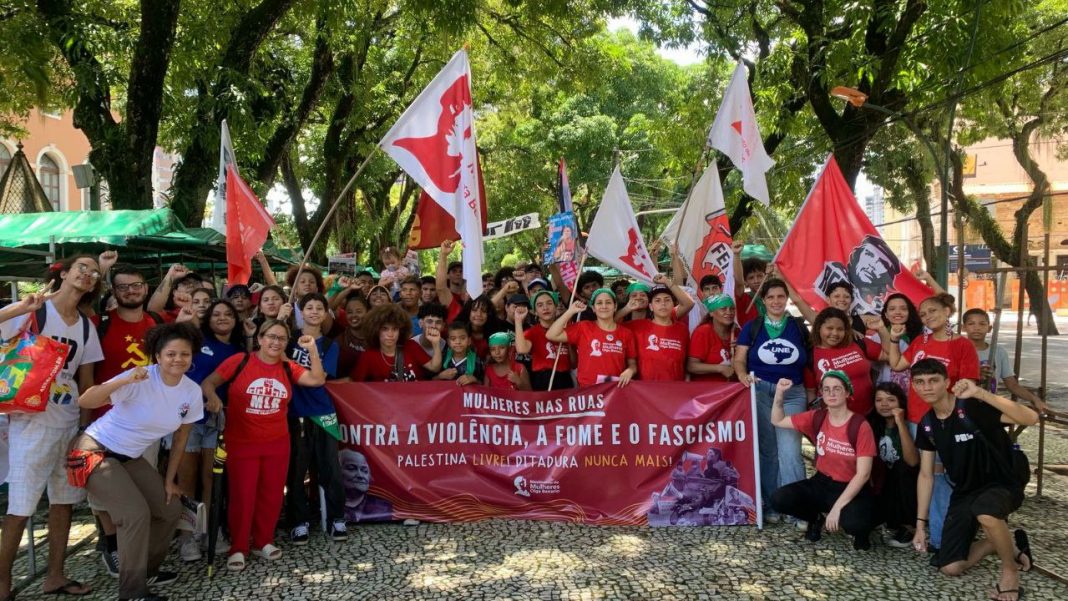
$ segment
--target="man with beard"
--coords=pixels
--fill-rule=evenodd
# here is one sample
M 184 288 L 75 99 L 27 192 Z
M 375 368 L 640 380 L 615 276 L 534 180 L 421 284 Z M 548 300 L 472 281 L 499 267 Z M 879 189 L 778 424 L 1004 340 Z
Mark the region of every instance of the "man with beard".
M 152 327 L 164 321 L 160 316 L 143 308 L 148 295 L 148 285 L 143 275 L 131 265 L 117 265 L 110 270 L 112 292 L 117 304 L 116 308 L 92 318 L 97 330 L 104 359 L 94 364 L 94 383 L 101 384 L 134 367 L 149 365 L 150 360 L 144 348 L 144 335 Z M 107 512 L 96 512 L 104 536 L 99 538 L 98 547 L 109 575 L 117 578 L 119 574 L 116 530 Z M 159 444 L 150 446 L 145 456 L 152 465 L 156 464 Z M 90 418 L 93 422 L 111 408 L 110 403 L 91 411 Z
M 368 493 L 371 480 L 370 467 L 364 454 L 353 449 L 342 449 L 339 453 L 342 475 L 342 481 L 346 496 L 345 507 L 345 518 L 347 522 L 387 521 L 392 519 L 392 508 L 389 502 Z

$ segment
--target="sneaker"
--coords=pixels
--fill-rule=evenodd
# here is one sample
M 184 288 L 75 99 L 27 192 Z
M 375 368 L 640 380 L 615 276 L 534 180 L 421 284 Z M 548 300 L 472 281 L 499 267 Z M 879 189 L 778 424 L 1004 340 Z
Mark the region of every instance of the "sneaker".
M 100 554 L 108 574 L 113 578 L 119 578 L 119 559 L 117 550 L 112 552 L 105 551 Z
M 221 530 L 217 536 L 215 553 L 216 555 L 225 554 L 229 552 L 231 545 L 230 540 L 223 535 Z M 206 551 L 207 541 L 207 536 L 204 536 L 203 539 Z
M 180 556 L 183 561 L 188 562 L 199 561 L 202 557 L 199 543 L 194 536 L 188 536 L 181 542 L 180 549 Z
M 175 582 L 178 578 L 178 574 L 174 572 L 164 571 L 161 570 L 155 575 L 148 577 L 146 581 L 147 585 L 165 586 Z
M 404 520 L 403 523 L 404 526 L 416 526 L 420 524 L 419 520 L 409 518 Z
M 309 541 L 309 525 L 306 523 L 302 523 L 293 528 L 290 534 L 290 539 L 291 543 L 297 546 L 301 546 L 306 545 Z
M 766 511 L 763 516 L 766 523 L 773 524 L 779 524 L 782 520 L 782 515 L 776 512 L 772 511 Z
M 346 523 L 342 520 L 334 520 L 329 530 L 329 534 L 332 540 L 337 541 L 346 541 L 348 538 L 347 528 Z
M 912 537 L 906 529 L 902 527 L 898 527 L 892 535 L 887 538 L 886 544 L 891 547 L 901 549 L 912 548 Z
M 801 520 L 797 520 L 794 522 L 795 528 L 799 531 L 807 531 L 808 527 L 808 522 Z
M 824 517 L 821 515 L 814 520 L 810 522 L 806 525 L 805 535 L 805 539 L 811 542 L 817 542 L 821 540 L 824 523 Z
M 855 536 L 853 539 L 853 549 L 860 551 L 867 551 L 871 549 L 870 533 L 860 536 Z

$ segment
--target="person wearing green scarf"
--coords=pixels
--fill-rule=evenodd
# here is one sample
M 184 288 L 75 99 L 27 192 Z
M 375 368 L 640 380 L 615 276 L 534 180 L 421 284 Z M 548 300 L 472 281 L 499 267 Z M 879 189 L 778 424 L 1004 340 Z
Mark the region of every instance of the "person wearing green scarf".
M 481 383 L 484 376 L 484 365 L 473 350 L 470 332 L 470 327 L 466 322 L 455 320 L 448 325 L 447 334 L 447 346 L 442 365 L 443 369 L 433 378 L 439 380 L 454 380 L 460 386 Z
M 784 411 L 788 416 L 803 412 L 807 405 L 803 379 L 804 370 L 807 363 L 806 334 L 796 320 L 786 311 L 789 298 L 786 283 L 779 278 L 766 278 L 757 295 L 758 317 L 746 323 L 739 334 L 733 358 L 734 370 L 740 381 L 755 388 L 762 494 L 765 504 L 778 487 L 804 479 L 805 469 L 801 452 L 800 434 L 795 430 L 773 428 L 771 420 L 771 412 L 776 383 L 785 378 L 794 384 L 784 395 Z M 770 507 L 764 518 L 774 524 L 780 516 Z

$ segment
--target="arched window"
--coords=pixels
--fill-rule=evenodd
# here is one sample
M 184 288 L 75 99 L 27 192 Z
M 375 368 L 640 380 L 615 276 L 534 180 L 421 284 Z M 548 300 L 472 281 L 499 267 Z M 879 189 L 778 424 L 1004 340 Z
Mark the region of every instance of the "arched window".
M 41 157 L 37 175 L 45 194 L 50 201 L 55 211 L 61 211 L 61 171 L 57 162 L 47 154 Z
M 5 173 L 11 161 L 12 156 L 6 145 L 0 142 L 0 178 Z

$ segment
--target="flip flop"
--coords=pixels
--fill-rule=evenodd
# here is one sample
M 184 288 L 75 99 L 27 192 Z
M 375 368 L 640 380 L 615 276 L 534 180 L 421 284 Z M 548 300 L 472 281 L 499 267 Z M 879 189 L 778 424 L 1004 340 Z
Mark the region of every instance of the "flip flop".
M 1015 557 L 1016 562 L 1022 566 L 1022 562 L 1020 562 L 1020 556 L 1022 555 L 1027 557 L 1029 561 L 1028 569 L 1024 570 L 1021 566 L 1021 572 L 1028 572 L 1032 570 L 1034 566 L 1034 561 L 1028 535 L 1023 529 L 1016 529 L 1014 532 L 1014 540 L 1018 551 Z
M 1024 598 L 1025 589 L 1021 586 L 1017 586 L 1019 588 L 1015 589 L 1002 590 L 999 583 L 995 583 L 995 588 L 999 596 L 1006 594 L 1011 594 L 1015 593 L 1017 597 L 1016 601 L 1022 601 Z
M 50 595 L 60 595 L 83 596 L 87 595 L 91 593 L 91 589 L 80 592 L 76 592 L 70 589 L 82 589 L 85 585 L 76 580 L 68 579 L 63 585 L 51 590 L 45 590 L 44 593 Z

